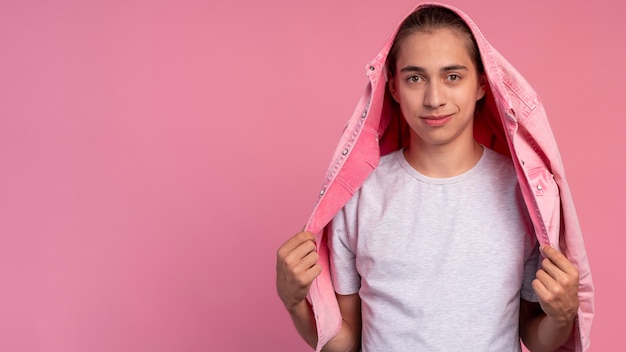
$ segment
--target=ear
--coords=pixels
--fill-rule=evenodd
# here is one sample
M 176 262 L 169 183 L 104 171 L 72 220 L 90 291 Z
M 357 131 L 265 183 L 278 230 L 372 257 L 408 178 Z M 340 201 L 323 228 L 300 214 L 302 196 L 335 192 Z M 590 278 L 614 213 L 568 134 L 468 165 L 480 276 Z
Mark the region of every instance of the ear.
M 478 80 L 479 85 L 477 91 L 476 101 L 477 101 L 483 98 L 486 94 L 486 87 L 488 83 L 487 82 L 486 76 L 484 74 L 480 74 L 482 75 L 479 75 Z
M 396 75 L 389 75 L 388 86 L 389 91 L 396 102 L 399 103 L 399 98 L 397 84 L 397 80 L 395 76 Z

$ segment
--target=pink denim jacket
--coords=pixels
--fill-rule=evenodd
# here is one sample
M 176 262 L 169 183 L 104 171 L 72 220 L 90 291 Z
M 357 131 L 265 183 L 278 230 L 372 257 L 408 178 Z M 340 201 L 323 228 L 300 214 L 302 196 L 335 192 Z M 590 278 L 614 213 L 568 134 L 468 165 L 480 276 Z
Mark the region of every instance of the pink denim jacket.
M 512 158 L 516 170 L 523 196 L 540 243 L 559 248 L 577 268 L 580 274 L 579 291 L 580 306 L 575 324 L 575 331 L 567 343 L 558 351 L 587 351 L 589 347 L 589 336 L 593 315 L 593 285 L 580 227 L 558 149 L 540 98 L 520 74 L 490 45 L 470 18 L 458 9 L 446 5 L 436 4 L 452 9 L 466 21 L 476 39 L 489 85 L 484 101 L 478 106 L 475 121 L 475 138 L 482 144 Z M 385 61 L 398 28 L 397 27 L 379 53 L 366 67 L 369 83 L 342 135 L 333 157 L 317 203 L 305 229 L 315 234 L 323 272 L 312 284 L 308 299 L 312 305 L 317 325 L 318 351 L 338 332 L 342 321 L 329 272 L 328 249 L 324 238 L 326 226 L 351 197 L 377 165 L 380 157 L 406 145 L 408 128 L 398 112 L 392 106 L 386 86 Z

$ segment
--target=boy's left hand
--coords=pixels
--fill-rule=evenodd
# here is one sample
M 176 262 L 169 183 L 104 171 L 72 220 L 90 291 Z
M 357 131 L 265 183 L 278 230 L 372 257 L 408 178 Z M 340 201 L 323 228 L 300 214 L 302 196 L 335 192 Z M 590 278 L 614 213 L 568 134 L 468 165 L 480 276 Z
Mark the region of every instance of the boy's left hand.
M 531 283 L 538 297 L 542 310 L 550 317 L 564 324 L 570 323 L 576 316 L 579 304 L 578 293 L 579 274 L 577 270 L 566 257 L 555 249 L 549 246 L 540 248 L 542 254 L 545 258 L 542 262 L 542 269 L 537 270 L 536 279 Z

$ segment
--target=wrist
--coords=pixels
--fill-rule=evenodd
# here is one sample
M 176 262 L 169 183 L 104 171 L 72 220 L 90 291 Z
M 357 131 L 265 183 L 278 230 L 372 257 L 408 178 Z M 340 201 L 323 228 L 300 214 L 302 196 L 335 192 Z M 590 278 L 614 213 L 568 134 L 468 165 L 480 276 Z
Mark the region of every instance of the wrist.
M 546 323 L 548 323 L 552 326 L 561 329 L 573 326 L 573 323 L 576 316 L 576 314 L 569 316 L 558 317 L 547 315 L 545 317 Z
M 303 311 L 307 311 L 310 309 L 308 301 L 305 299 L 295 303 L 289 304 L 285 304 L 285 306 L 289 313 L 293 315 L 300 315 L 305 312 Z

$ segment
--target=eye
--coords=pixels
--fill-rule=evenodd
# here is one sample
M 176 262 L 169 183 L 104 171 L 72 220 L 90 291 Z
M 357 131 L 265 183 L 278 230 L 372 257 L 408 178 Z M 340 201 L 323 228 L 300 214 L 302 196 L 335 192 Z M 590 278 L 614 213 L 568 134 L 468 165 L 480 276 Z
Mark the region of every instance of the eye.
M 409 83 L 418 83 L 424 80 L 423 79 L 421 76 L 413 75 L 415 76 L 409 76 L 407 79 Z
M 457 74 L 451 74 L 447 76 L 447 80 L 450 81 L 454 82 L 460 80 L 461 78 L 461 76 Z

